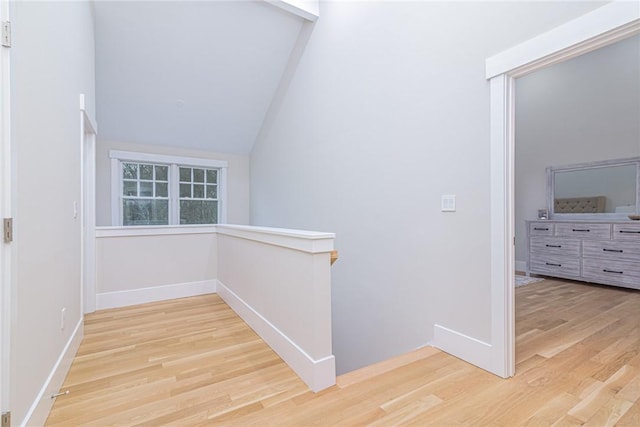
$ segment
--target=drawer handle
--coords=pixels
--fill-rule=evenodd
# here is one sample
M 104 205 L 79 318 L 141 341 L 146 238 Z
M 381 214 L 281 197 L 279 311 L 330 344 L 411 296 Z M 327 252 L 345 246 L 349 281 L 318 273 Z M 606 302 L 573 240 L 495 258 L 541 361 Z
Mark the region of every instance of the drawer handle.
M 631 231 L 623 230 L 619 230 L 620 233 L 635 234 L 640 234 L 640 231 Z
M 546 228 L 534 227 L 534 230 L 539 231 L 549 231 L 549 228 Z
M 611 249 L 603 248 L 603 251 L 608 252 L 622 253 L 625 251 L 621 250 Z
M 561 267 L 563 265 L 559 264 L 558 264 L 546 262 L 545 264 L 549 266 Z
M 573 232 L 590 232 L 590 229 L 572 229 Z
M 620 274 L 624 274 L 623 271 L 617 271 L 605 269 L 603 269 L 603 272 L 608 273 Z
M 560 248 L 563 246 L 559 245 L 553 245 L 547 244 L 544 246 L 552 248 Z

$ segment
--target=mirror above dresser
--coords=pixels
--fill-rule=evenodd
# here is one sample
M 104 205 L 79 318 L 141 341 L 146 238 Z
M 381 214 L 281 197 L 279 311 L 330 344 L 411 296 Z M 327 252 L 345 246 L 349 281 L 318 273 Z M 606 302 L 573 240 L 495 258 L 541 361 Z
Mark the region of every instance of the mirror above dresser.
M 602 161 L 572 165 L 547 167 L 547 207 L 551 219 L 606 220 L 627 220 L 629 215 L 640 215 L 640 157 Z

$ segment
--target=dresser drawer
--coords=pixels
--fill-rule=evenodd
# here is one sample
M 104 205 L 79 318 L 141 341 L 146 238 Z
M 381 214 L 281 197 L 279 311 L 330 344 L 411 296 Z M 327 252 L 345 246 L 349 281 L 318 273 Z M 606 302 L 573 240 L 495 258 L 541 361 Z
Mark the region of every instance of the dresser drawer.
M 640 223 L 631 223 L 627 224 L 613 224 L 613 237 L 615 240 L 632 241 L 638 242 L 640 245 Z
M 578 239 L 569 239 L 553 237 L 531 237 L 529 251 L 534 254 L 547 255 L 570 257 L 580 257 L 580 245 L 581 241 Z
M 632 242 L 620 241 L 613 241 L 585 240 L 582 245 L 583 249 L 582 253 L 583 257 L 596 258 L 610 260 L 633 261 L 640 264 L 640 244 Z
M 529 236 L 552 236 L 554 232 L 554 224 L 546 222 L 530 222 L 529 225 Z
M 582 267 L 583 271 L 583 279 L 592 281 L 628 287 L 636 289 L 640 289 L 640 266 L 635 262 L 603 260 L 584 258 Z
M 563 258 L 561 257 L 532 254 L 530 256 L 530 261 L 529 270 L 534 273 L 545 274 L 563 277 L 576 277 L 580 276 L 580 258 Z
M 555 235 L 562 237 L 570 237 L 584 239 L 611 239 L 611 224 L 597 223 L 557 223 L 555 226 Z

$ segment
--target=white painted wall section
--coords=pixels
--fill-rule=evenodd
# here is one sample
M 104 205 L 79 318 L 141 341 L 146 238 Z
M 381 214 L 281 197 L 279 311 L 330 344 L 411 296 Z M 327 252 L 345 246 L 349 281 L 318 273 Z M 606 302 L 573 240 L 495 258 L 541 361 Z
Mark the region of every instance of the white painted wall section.
M 102 227 L 97 229 L 96 236 L 96 309 L 103 309 L 216 292 L 215 282 L 218 262 L 217 239 L 214 226 L 186 226 L 176 227 L 165 226 L 161 227 Z
M 268 130 L 257 140 L 251 155 L 251 221 L 254 225 L 335 231 L 343 260 L 334 265 L 332 273 L 333 348 L 341 374 L 426 345 L 434 339 L 434 324 L 484 343 L 492 343 L 491 216 L 490 90 L 484 69 L 487 58 L 599 7 L 600 3 L 578 2 L 320 2 L 320 14 Z M 456 194 L 457 212 L 441 212 L 441 195 Z
M 331 279 L 330 252 L 333 248 L 334 235 L 330 233 L 316 233 L 288 230 L 218 225 L 218 293 L 292 368 L 314 392 L 335 384 L 335 359 L 332 352 L 331 327 Z
M 9 2 L 12 8 L 11 87 L 11 141 L 15 171 L 14 216 L 15 233 L 13 246 L 12 319 L 10 406 L 13 425 L 43 425 L 53 401 L 50 396 L 58 391 L 82 336 L 81 287 L 81 215 L 74 215 L 74 203 L 80 210 L 81 194 L 81 116 L 79 108 L 79 95 L 85 94 L 85 111 L 95 122 L 95 102 L 94 33 L 92 6 L 89 1 L 68 2 Z M 60 328 L 63 308 L 65 312 L 64 327 Z

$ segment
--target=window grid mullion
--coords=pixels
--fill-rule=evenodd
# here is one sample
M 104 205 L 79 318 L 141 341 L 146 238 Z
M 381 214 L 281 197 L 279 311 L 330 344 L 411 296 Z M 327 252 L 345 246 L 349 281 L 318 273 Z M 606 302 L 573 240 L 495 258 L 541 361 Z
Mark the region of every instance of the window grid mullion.
M 179 168 L 177 164 L 171 164 L 169 174 L 169 182 L 170 224 L 175 225 L 179 225 Z

